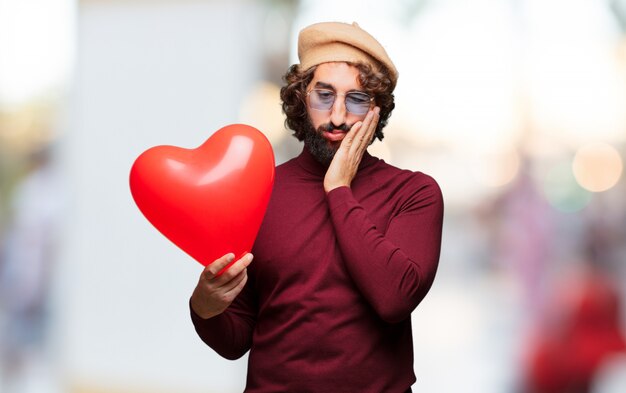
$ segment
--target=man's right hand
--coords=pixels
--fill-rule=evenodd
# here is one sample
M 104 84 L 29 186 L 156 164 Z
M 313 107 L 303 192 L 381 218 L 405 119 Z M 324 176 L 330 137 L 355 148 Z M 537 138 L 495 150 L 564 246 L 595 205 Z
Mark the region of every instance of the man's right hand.
M 191 297 L 191 306 L 194 312 L 203 319 L 207 319 L 220 314 L 225 311 L 244 287 L 247 281 L 247 268 L 252 261 L 253 255 L 249 253 L 234 263 L 225 271 L 220 274 L 219 273 L 234 260 L 234 255 L 231 253 L 225 255 L 214 262 L 206 266 L 202 272 L 198 283 Z

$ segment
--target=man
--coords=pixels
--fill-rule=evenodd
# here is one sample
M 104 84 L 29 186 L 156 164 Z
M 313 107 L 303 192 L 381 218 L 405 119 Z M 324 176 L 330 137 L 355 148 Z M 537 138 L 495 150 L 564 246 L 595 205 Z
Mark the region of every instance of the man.
M 366 148 L 375 138 L 382 139 L 382 131 L 394 106 L 392 93 L 399 74 L 382 46 L 356 24 L 318 23 L 300 31 L 298 49 L 300 63 L 291 67 L 285 76 L 286 84 L 281 91 L 286 123 L 305 147 L 299 156 L 277 167 L 275 184 L 269 205 L 253 249 L 255 264 L 250 253 L 237 261 L 225 272 L 220 271 L 234 259 L 233 253 L 226 255 L 205 268 L 190 300 L 192 322 L 202 340 L 225 358 L 236 360 L 250 350 L 246 392 L 408 392 L 414 382 L 411 313 L 428 292 L 434 279 L 440 252 L 443 206 L 441 192 L 435 181 L 425 174 L 398 169 L 368 154 Z

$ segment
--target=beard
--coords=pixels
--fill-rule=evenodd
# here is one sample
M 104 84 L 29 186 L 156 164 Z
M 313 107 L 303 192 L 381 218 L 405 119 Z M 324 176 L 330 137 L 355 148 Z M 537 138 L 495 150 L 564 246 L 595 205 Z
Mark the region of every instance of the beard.
M 304 138 L 304 143 L 308 150 L 317 161 L 324 166 L 328 166 L 334 157 L 334 156 L 340 145 L 340 143 L 333 144 L 322 136 L 322 134 L 325 130 L 329 132 L 336 129 L 346 132 L 350 131 L 350 127 L 345 123 L 337 127 L 330 123 L 320 125 L 316 130 L 311 123 L 310 118 L 306 123 Z

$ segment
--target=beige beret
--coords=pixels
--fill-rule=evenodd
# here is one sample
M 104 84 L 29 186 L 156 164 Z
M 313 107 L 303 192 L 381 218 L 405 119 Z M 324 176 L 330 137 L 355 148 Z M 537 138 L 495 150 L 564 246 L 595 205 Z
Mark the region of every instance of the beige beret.
M 299 70 L 306 70 L 313 66 L 323 63 L 340 61 L 353 63 L 362 62 L 372 65 L 376 69 L 380 69 L 381 66 L 387 68 L 394 87 L 398 77 L 398 72 L 382 45 L 372 36 L 364 30 L 360 28 L 356 22 L 350 24 L 338 22 L 324 22 L 311 25 L 300 31 L 298 39 L 298 56 L 300 61 Z

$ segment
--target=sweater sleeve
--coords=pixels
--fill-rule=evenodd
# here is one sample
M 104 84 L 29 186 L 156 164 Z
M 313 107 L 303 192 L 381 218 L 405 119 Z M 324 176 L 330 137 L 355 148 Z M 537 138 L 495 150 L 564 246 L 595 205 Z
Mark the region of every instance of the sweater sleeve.
M 205 343 L 223 357 L 230 360 L 234 360 L 240 358 L 251 348 L 253 331 L 256 321 L 256 302 L 252 292 L 250 279 L 242 291 L 228 308 L 221 314 L 209 319 L 204 319 L 197 315 L 191 307 L 191 301 L 189 304 L 192 322 L 198 335 L 202 340 Z
M 428 178 L 428 182 L 422 185 L 403 203 L 399 213 L 393 217 L 385 233 L 381 232 L 368 217 L 368 213 L 356 199 L 349 187 L 342 187 L 332 190 L 327 196 L 333 224 L 347 270 L 362 294 L 382 319 L 393 324 L 406 319 L 426 295 L 433 283 L 439 260 L 442 230 L 443 212 L 443 198 L 439 187 L 432 178 Z

